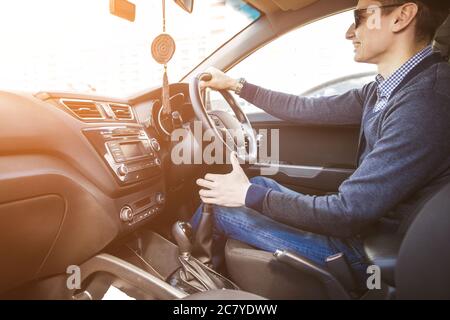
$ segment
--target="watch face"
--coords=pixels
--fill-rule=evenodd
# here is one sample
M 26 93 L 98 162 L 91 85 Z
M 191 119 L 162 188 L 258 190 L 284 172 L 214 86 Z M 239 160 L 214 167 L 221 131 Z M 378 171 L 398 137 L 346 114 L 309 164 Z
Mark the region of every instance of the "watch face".
M 242 83 L 239 82 L 236 88 L 235 93 L 239 95 L 241 91 L 243 86 Z
M 239 95 L 240 94 L 244 84 L 246 82 L 244 78 L 240 78 L 238 81 L 238 83 L 235 93 Z

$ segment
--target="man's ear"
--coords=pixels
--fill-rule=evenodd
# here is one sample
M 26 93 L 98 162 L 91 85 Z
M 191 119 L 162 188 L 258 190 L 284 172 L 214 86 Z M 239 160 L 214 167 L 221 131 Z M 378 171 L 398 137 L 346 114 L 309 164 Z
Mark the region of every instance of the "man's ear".
M 394 33 L 398 33 L 404 30 L 410 26 L 413 22 L 417 15 L 419 9 L 417 4 L 413 3 L 407 3 L 400 8 L 400 10 L 397 10 L 394 17 L 394 21 L 392 25 L 392 30 Z

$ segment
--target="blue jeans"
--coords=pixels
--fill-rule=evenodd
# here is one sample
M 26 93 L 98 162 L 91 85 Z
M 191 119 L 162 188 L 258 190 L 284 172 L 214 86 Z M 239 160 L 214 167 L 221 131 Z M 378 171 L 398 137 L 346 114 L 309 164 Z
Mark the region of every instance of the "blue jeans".
M 224 261 L 224 247 L 227 238 L 235 239 L 265 251 L 274 252 L 279 249 L 291 251 L 309 259 L 324 267 L 326 258 L 337 253 L 341 252 L 345 255 L 359 282 L 365 281 L 367 265 L 363 251 L 362 240 L 355 238 L 342 239 L 303 231 L 275 221 L 254 210 L 245 207 L 237 208 L 228 208 L 214 205 L 213 264 L 217 267 Z M 283 193 L 297 194 L 295 192 L 282 186 L 273 180 L 262 177 L 251 178 L 251 183 L 261 185 Z M 198 227 L 203 206 L 200 206 L 193 217 L 191 221 L 194 230 Z

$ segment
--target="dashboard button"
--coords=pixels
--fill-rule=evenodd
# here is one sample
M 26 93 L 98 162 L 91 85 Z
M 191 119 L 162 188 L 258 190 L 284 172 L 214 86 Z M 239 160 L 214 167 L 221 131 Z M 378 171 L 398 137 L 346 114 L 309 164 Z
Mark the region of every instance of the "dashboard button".
M 160 145 L 158 141 L 156 139 L 152 139 L 151 142 L 152 147 L 155 151 L 159 152 L 157 151 L 160 151 Z
M 155 198 L 156 198 L 157 205 L 158 204 L 164 204 L 165 200 L 165 197 L 163 193 L 157 193 Z

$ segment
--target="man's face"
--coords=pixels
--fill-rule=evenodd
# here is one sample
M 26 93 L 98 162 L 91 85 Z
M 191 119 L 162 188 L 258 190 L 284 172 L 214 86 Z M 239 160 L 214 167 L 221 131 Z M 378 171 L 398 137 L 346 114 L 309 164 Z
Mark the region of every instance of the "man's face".
M 391 31 L 391 26 L 393 22 L 392 15 L 384 15 L 380 8 L 383 4 L 379 1 L 365 0 L 360 0 L 356 9 L 369 9 L 366 11 L 362 11 L 359 16 L 360 18 L 360 24 L 356 26 L 352 24 L 346 34 L 346 38 L 351 41 L 352 41 L 355 48 L 355 61 L 360 62 L 376 64 L 380 62 L 382 55 L 387 51 L 393 40 L 393 34 Z

